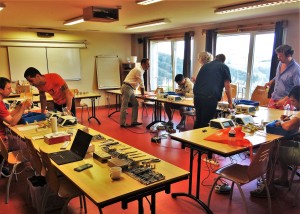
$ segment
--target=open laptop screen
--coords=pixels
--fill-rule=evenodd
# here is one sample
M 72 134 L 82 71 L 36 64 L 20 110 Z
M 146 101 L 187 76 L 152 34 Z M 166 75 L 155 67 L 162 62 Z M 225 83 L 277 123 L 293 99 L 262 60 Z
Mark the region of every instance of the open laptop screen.
M 84 158 L 85 155 L 88 149 L 88 148 L 93 136 L 79 129 L 78 129 L 73 142 L 70 150 L 74 153 Z

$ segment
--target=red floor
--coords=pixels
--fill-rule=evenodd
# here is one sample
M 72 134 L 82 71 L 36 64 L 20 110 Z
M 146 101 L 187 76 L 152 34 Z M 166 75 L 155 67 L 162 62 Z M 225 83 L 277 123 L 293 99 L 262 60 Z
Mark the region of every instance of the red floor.
M 87 112 L 84 112 L 83 119 L 83 124 L 108 135 L 120 141 L 124 142 L 184 169 L 188 170 L 189 166 L 189 149 L 182 150 L 180 143 L 170 139 L 166 135 L 166 139 L 162 139 L 161 143 L 151 143 L 151 137 L 155 135 L 144 128 L 151 120 L 151 109 L 148 109 L 148 117 L 141 118 L 141 110 L 139 116 L 140 120 L 144 123 L 142 126 L 128 129 L 120 128 L 119 123 L 119 113 L 113 114 L 111 118 L 108 118 L 109 109 L 97 109 L 97 116 L 101 122 L 100 126 L 93 118 L 89 123 L 87 120 Z M 11 192 L 9 204 L 4 204 L 6 179 L 0 178 L 0 213 L 19 214 L 35 213 L 35 211 L 31 206 L 26 204 L 26 176 L 20 174 L 18 182 L 13 181 L 11 185 Z M 157 194 L 156 209 L 156 213 L 160 214 L 205 213 L 201 207 L 194 201 L 186 197 L 180 197 L 173 199 L 170 194 L 162 193 Z M 230 201 L 228 195 L 213 194 L 211 204 L 211 208 L 214 213 L 243 213 L 244 211 L 241 198 L 237 189 L 235 187 L 232 201 Z M 287 213 L 300 213 L 300 202 L 294 207 L 292 203 L 293 197 L 293 192 L 278 188 L 276 191 L 276 197 L 272 199 L 272 213 L 276 214 Z M 249 192 L 256 187 L 256 182 L 254 181 L 243 188 L 250 213 L 260 214 L 267 213 L 267 199 L 251 198 Z M 210 172 L 218 167 L 214 165 L 209 165 L 202 161 L 200 198 L 206 203 L 209 191 L 214 179 L 217 176 Z M 125 213 L 132 214 L 137 213 L 137 203 L 132 201 L 129 205 L 127 210 L 123 210 L 120 203 L 103 208 L 103 214 L 120 213 Z M 187 192 L 188 185 L 187 181 L 182 181 L 171 186 L 171 192 Z M 69 204 L 69 213 L 84 213 L 79 207 L 79 199 L 73 199 Z M 87 200 L 87 205 L 88 213 L 99 213 L 97 208 L 91 201 Z M 233 156 L 233 161 L 242 162 L 247 163 L 249 161 L 244 159 L 244 154 Z M 220 166 L 230 163 L 230 159 L 217 156 L 217 160 L 220 162 Z M 144 199 L 144 209 L 146 214 L 150 212 L 148 202 Z M 191 129 L 193 125 L 192 117 L 187 119 L 187 128 Z M 178 112 L 176 111 L 174 121 L 176 125 L 179 121 Z M 130 108 L 127 117 L 130 124 Z M 80 119 L 81 111 L 78 110 L 77 115 Z M 57 210 L 48 213 L 59 213 Z M 163 130 L 159 135 L 166 134 Z

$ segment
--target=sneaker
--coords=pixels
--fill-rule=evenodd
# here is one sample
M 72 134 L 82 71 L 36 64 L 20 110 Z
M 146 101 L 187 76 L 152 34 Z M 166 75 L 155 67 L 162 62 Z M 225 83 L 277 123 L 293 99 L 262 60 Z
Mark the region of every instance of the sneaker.
M 173 126 L 174 125 L 172 121 L 170 120 L 165 124 L 168 126 Z
M 267 198 L 267 193 L 266 188 L 262 185 L 263 186 L 262 188 L 258 188 L 252 191 L 250 191 L 250 193 L 251 197 L 262 198 Z M 275 197 L 275 193 L 273 189 L 269 189 L 270 196 L 271 198 Z
M 2 170 L 2 175 L 6 177 L 8 177 L 10 175 L 9 168 L 7 167 L 3 167 Z
M 289 181 L 281 181 L 281 180 L 277 178 L 278 179 L 274 179 L 273 182 L 274 185 L 285 187 L 289 187 Z
M 130 125 L 133 127 L 138 126 L 143 124 L 140 122 L 134 122 Z
M 124 124 L 119 126 L 122 128 L 128 128 L 132 126 L 128 124 Z
M 184 124 L 180 123 L 176 126 L 176 129 L 183 129 L 184 128 Z

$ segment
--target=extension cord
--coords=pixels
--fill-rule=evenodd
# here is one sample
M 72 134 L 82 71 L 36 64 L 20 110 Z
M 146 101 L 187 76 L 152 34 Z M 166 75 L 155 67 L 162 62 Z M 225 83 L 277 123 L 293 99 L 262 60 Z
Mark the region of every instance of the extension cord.
M 212 159 L 202 158 L 202 161 L 206 162 L 210 164 L 212 164 L 218 166 L 221 164 L 219 162 Z

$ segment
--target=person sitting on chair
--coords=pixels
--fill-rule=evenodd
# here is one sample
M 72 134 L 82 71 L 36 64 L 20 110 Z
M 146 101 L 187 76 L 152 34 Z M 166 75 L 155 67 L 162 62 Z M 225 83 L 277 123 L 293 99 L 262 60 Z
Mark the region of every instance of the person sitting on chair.
M 175 77 L 175 81 L 178 85 L 179 86 L 176 90 L 175 92 L 180 95 L 189 98 L 193 97 L 193 87 L 194 85 L 189 78 L 185 78 L 182 74 L 177 74 Z M 180 122 L 176 127 L 178 129 L 180 129 L 184 127 L 185 125 L 186 115 L 183 113 L 188 110 L 188 107 L 185 107 L 183 106 L 170 103 L 165 103 L 164 105 L 165 111 L 167 115 L 169 120 L 167 123 L 167 125 L 169 125 L 173 126 L 173 120 L 172 122 L 173 116 L 172 108 L 173 109 L 179 109 L 181 117 L 181 121 Z
M 287 187 L 289 186 L 288 177 L 288 165 L 300 165 L 300 142 L 291 140 L 284 140 L 280 142 L 278 153 L 278 157 L 280 168 L 281 173 L 280 178 L 273 179 L 273 174 L 267 172 L 267 179 L 269 183 L 270 194 L 275 193 L 271 190 L 274 190 L 273 185 L 277 185 Z M 291 118 L 285 114 L 280 117 L 281 121 L 276 124 L 277 126 L 281 126 L 284 130 L 289 131 L 299 131 L 300 125 L 300 113 L 298 113 Z M 300 107 L 300 84 L 293 87 L 288 96 L 292 105 L 299 111 Z M 265 188 L 262 187 L 250 192 L 251 196 L 258 197 L 267 197 L 266 193 Z M 274 164 L 274 160 L 277 155 L 277 148 L 273 148 L 272 156 L 269 161 L 268 168 L 269 168 L 268 172 L 272 172 L 275 170 L 271 170 L 272 166 L 272 161 Z

